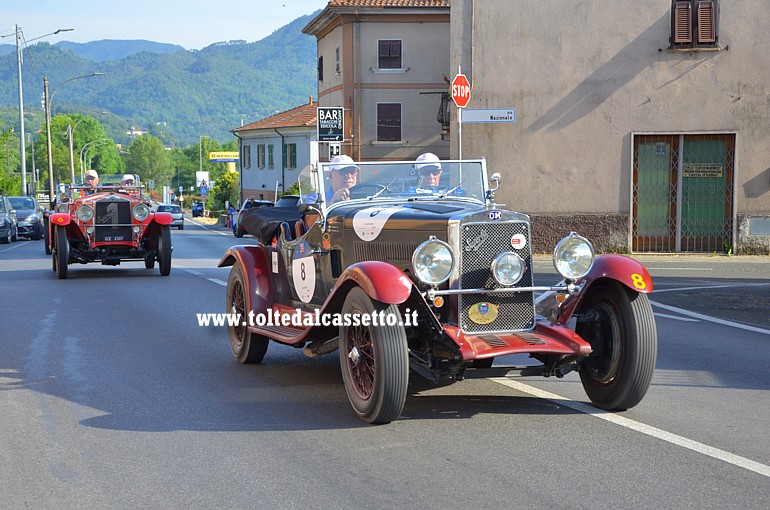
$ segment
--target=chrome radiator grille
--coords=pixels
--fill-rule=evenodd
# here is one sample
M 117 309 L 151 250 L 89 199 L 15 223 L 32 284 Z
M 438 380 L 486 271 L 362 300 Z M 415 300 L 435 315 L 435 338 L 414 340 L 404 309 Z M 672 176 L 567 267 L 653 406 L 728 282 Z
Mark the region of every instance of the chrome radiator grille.
M 131 207 L 130 201 L 110 197 L 95 203 L 95 242 L 130 242 L 132 238 L 131 230 L 132 226 Z
M 501 253 L 509 251 L 517 253 L 526 263 L 526 272 L 516 287 L 532 287 L 532 262 L 529 226 L 527 222 L 516 221 L 512 222 L 480 223 L 465 223 L 460 226 L 460 270 L 459 289 L 482 289 L 505 288 L 494 280 L 491 270 L 491 264 L 495 257 Z M 535 326 L 533 292 L 518 292 L 520 293 L 492 294 L 487 293 L 471 294 L 460 294 L 459 299 L 459 314 L 461 327 L 464 331 L 472 333 L 530 330 Z M 526 246 L 522 249 L 514 249 L 511 242 L 514 237 L 526 239 Z M 497 312 L 497 317 L 485 324 L 491 317 L 491 313 Z M 487 315 L 479 317 L 478 310 L 486 311 Z

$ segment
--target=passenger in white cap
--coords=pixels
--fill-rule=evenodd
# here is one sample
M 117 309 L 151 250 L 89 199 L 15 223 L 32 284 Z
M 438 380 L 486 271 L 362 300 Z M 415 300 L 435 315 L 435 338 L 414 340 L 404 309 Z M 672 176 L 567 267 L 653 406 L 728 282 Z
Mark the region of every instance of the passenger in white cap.
M 121 185 L 124 186 L 134 186 L 135 180 L 135 179 L 134 175 L 130 174 L 125 174 L 122 176 Z
M 419 173 L 421 177 L 419 187 L 424 188 L 435 188 L 439 186 L 439 183 L 442 172 L 442 170 L 439 158 L 434 153 L 424 153 L 417 158 L 415 168 Z
M 346 155 L 340 155 L 334 157 L 331 161 L 332 165 L 329 167 L 328 178 L 329 189 L 326 190 L 326 201 L 330 204 L 340 201 L 350 199 L 349 189 L 356 185 L 359 169 L 355 164 L 351 157 Z

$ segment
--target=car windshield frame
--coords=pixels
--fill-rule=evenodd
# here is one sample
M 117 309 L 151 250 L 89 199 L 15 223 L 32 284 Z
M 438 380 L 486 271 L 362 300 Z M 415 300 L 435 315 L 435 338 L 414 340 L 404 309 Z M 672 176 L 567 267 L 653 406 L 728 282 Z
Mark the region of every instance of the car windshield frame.
M 482 206 L 490 202 L 489 187 L 485 158 L 473 160 L 440 160 L 440 169 L 435 169 L 435 164 L 421 164 L 414 161 L 398 161 L 356 162 L 356 186 L 368 185 L 360 188 L 349 199 L 331 202 L 330 180 L 332 171 L 336 171 L 339 164 L 323 162 L 305 167 L 298 176 L 300 203 L 313 204 L 325 214 L 341 206 L 356 204 L 404 203 L 408 202 L 445 200 L 471 202 Z M 429 186 L 427 174 L 433 172 L 434 178 L 438 170 L 438 186 Z M 346 165 L 343 174 L 350 169 L 350 165 Z

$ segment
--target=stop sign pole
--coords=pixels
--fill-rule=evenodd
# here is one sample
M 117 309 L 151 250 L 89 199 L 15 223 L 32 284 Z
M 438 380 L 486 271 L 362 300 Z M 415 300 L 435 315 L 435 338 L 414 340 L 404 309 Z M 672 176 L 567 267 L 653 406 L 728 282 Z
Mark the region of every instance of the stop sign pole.
M 453 101 L 458 109 L 457 113 L 458 125 L 458 159 L 462 160 L 462 132 L 461 109 L 466 107 L 470 99 L 470 83 L 465 75 L 461 71 L 461 67 L 458 65 L 458 73 L 451 82 L 451 92 Z

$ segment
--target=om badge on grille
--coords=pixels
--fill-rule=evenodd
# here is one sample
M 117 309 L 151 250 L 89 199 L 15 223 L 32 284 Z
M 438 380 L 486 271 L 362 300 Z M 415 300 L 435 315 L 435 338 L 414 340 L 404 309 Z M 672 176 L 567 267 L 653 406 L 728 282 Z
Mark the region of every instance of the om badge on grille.
M 486 302 L 482 302 L 471 305 L 469 309 L 468 314 L 470 320 L 477 324 L 488 324 L 493 322 L 498 317 L 498 305 Z

